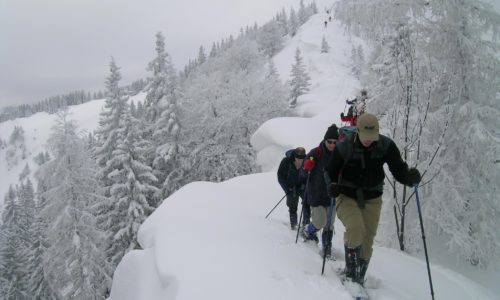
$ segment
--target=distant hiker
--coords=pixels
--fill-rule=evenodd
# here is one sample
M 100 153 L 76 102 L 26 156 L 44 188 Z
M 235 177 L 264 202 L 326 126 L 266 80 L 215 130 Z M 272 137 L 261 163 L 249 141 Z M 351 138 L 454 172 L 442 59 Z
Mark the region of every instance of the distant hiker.
M 325 29 L 327 26 L 328 22 L 326 21 L 324 21 L 324 23 Z
M 330 195 L 336 197 L 336 212 L 345 227 L 344 239 L 345 247 L 345 259 L 346 263 L 345 272 L 346 278 L 363 285 L 365 276 L 372 253 L 373 242 L 377 231 L 382 203 L 383 186 L 385 177 L 383 165 L 387 163 L 390 171 L 398 182 L 410 186 L 418 184 L 421 180 L 421 176 L 417 168 L 410 168 L 402 159 L 398 148 L 392 139 L 379 133 L 379 124 L 377 118 L 373 114 L 365 113 L 359 117 L 357 124 L 357 133 L 351 134 L 337 144 L 329 164 L 326 169 L 332 181 L 328 190 Z
M 359 116 L 365 112 L 366 106 L 367 93 L 366 89 L 361 91 L 361 96 L 356 97 L 352 100 L 346 100 L 346 104 L 350 105 L 347 115 L 344 115 L 343 111 L 341 114 L 341 121 L 347 123 L 351 126 L 356 126 L 356 123 Z
M 329 22 L 331 22 L 332 18 L 333 17 L 329 16 Z
M 307 195 L 306 199 L 311 208 L 311 217 L 312 221 L 303 228 L 302 235 L 306 241 L 311 241 L 319 242 L 316 232 L 323 228 L 322 235 L 322 251 L 329 259 L 331 256 L 333 229 L 334 211 L 332 211 L 332 219 L 329 229 L 327 226 L 330 203 L 330 197 L 328 196 L 327 189 L 329 183 L 329 179 L 325 177 L 325 173 L 324 169 L 329 161 L 331 157 L 338 139 L 338 128 L 334 123 L 327 130 L 322 141 L 319 146 L 311 150 L 307 155 L 304 164 L 304 171 L 309 172 L 309 183 L 306 191 Z
M 305 177 L 302 169 L 305 156 L 305 149 L 299 146 L 298 148 L 287 151 L 285 156 L 282 160 L 278 169 L 277 175 L 278 177 L 278 181 L 285 193 L 287 198 L 287 204 L 289 211 L 291 229 L 295 230 L 297 223 L 297 216 L 298 198 L 301 197 L 304 205 L 304 213 L 303 224 L 307 224 L 310 219 L 310 209 L 308 204 L 304 202 Z

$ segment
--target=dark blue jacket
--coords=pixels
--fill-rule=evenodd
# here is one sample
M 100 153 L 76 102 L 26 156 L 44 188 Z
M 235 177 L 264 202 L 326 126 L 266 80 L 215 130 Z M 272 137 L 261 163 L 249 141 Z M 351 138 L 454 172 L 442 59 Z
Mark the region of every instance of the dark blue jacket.
M 296 168 L 292 157 L 286 157 L 283 158 L 278 169 L 277 175 L 278 177 L 278 181 L 281 187 L 282 187 L 286 194 L 290 193 L 290 189 L 293 191 L 295 188 L 295 192 L 299 195 L 301 195 L 305 185 L 305 179 L 303 175 L 302 167 L 298 169 Z
M 328 207 L 330 204 L 330 199 L 327 193 L 327 188 L 330 183 L 330 180 L 328 176 L 325 176 L 325 168 L 328 164 L 332 156 L 332 152 L 327 149 L 323 142 L 319 146 L 311 150 L 306 157 L 306 160 L 312 158 L 314 162 L 314 167 L 310 172 L 309 179 L 309 183 L 307 184 L 306 197 L 308 204 L 313 207 L 322 206 Z

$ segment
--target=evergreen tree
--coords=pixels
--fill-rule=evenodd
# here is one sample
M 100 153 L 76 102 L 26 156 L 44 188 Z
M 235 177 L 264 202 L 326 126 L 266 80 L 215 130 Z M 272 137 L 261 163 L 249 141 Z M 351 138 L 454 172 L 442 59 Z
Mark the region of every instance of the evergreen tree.
M 226 180 L 232 177 L 253 172 L 258 169 L 255 163 L 255 154 L 249 142 L 251 135 L 265 120 L 286 114 L 284 104 L 286 103 L 287 89 L 280 81 L 277 73 L 271 62 L 270 71 L 263 74 L 264 66 L 269 60 L 259 49 L 257 43 L 249 38 L 244 38 L 235 41 L 233 46 L 220 52 L 214 60 L 202 66 L 188 78 L 185 84 L 186 88 L 182 112 L 184 125 L 181 129 L 181 139 L 185 148 L 190 149 L 190 153 L 186 153 L 178 163 L 178 168 L 186 170 L 184 182 L 199 180 L 217 181 Z
M 304 2 L 303 0 L 300 0 L 299 6 L 298 17 L 299 22 L 299 26 L 303 24 L 307 21 L 309 17 L 305 7 Z
M 303 63 L 300 50 L 297 47 L 295 57 L 295 62 L 292 66 L 291 75 L 290 85 L 291 89 L 290 101 L 289 103 L 290 107 L 295 107 L 297 102 L 297 98 L 302 95 L 309 91 L 310 82 L 309 84 L 310 77 L 306 71 L 305 66 Z
M 20 174 L 19 176 L 19 180 L 21 181 L 25 179 L 31 172 L 29 166 L 29 165 L 27 162 L 24 168 Z
M 284 7 L 281 12 L 277 15 L 276 20 L 276 21 L 278 24 L 282 38 L 283 37 L 289 34 L 288 22 L 288 17 L 286 13 Z
M 37 237 L 35 229 L 35 220 L 36 208 L 34 190 L 32 183 L 28 178 L 25 184 L 21 183 L 18 189 L 19 209 L 19 216 L 18 223 L 19 229 L 18 233 L 21 238 L 21 243 L 20 247 L 17 251 L 23 256 L 23 262 L 25 263 L 23 276 L 25 284 L 25 291 L 27 295 L 34 295 L 30 292 L 33 290 L 33 282 L 30 281 L 33 271 L 35 270 L 34 259 L 32 255 L 32 251 L 34 244 L 38 237 Z
M 28 272 L 30 275 L 30 294 L 33 295 L 33 299 L 39 300 L 50 299 L 58 299 L 57 295 L 52 289 L 49 283 L 49 279 L 45 270 L 46 266 L 44 263 L 43 259 L 48 247 L 47 235 L 48 225 L 46 218 L 42 213 L 45 209 L 46 205 L 46 199 L 42 195 L 46 190 L 42 178 L 38 183 L 37 190 L 38 196 L 38 200 L 36 204 L 36 211 L 33 226 L 34 239 L 30 251 L 28 266 Z
M 214 58 L 217 54 L 217 50 L 215 41 L 212 45 L 211 52 L 210 50 L 209 56 L 210 58 Z
M 292 37 L 295 36 L 300 25 L 299 26 L 299 21 L 295 11 L 293 8 L 292 9 L 291 7 L 289 20 L 288 25 L 289 27 L 288 31 Z
M 154 208 L 158 206 L 161 201 L 179 187 L 179 182 L 182 178 L 182 170 L 176 166 L 176 160 L 178 155 L 180 155 L 180 148 L 178 142 L 178 137 L 180 126 L 179 122 L 178 103 L 182 96 L 178 77 L 169 55 L 165 52 L 164 45 L 164 40 L 161 34 L 157 34 L 157 56 L 150 64 L 150 69 L 153 70 L 153 76 L 151 80 L 151 84 L 146 98 L 149 112 L 154 111 L 155 117 L 147 119 L 150 121 L 148 132 L 151 132 L 151 139 L 150 148 L 145 155 L 147 159 L 146 163 L 154 167 L 155 183 L 159 189 L 159 193 L 155 197 L 155 202 L 150 199 L 150 203 Z M 200 47 L 200 54 L 198 60 L 206 60 L 203 47 Z
M 1 236 L 0 253 L 1 257 L 0 272 L 2 295 L 10 299 L 28 299 L 28 288 L 26 274 L 27 273 L 26 266 L 26 254 L 23 250 L 23 237 L 21 228 L 22 224 L 21 217 L 22 213 L 18 203 L 16 190 L 10 185 L 4 200 L 4 207 L 2 215 Z
M 38 178 L 43 178 L 47 189 L 40 195 L 48 201 L 43 212 L 49 222 L 47 239 L 49 246 L 44 255 L 45 271 L 51 286 L 58 293 L 58 297 L 66 299 L 103 299 L 110 282 L 109 270 L 104 253 L 106 246 L 104 235 L 97 227 L 94 208 L 100 199 L 99 185 L 97 181 L 97 171 L 82 139 L 77 135 L 75 123 L 67 120 L 67 115 L 63 112 L 59 117 L 49 138 L 48 143 L 55 157 L 51 162 L 45 164 L 39 169 Z
M 13 132 L 11 134 L 9 138 L 8 146 L 6 150 L 6 157 L 7 165 L 9 170 L 18 164 L 20 160 L 24 160 L 26 157 L 26 149 L 25 142 L 24 129 L 20 126 L 14 126 Z
M 197 61 L 199 65 L 203 64 L 206 60 L 206 56 L 205 51 L 202 45 L 199 49 Z
M 106 98 L 104 108 L 100 114 L 99 126 L 96 132 L 97 139 L 94 153 L 98 168 L 98 175 L 100 183 L 103 188 L 102 192 L 104 197 L 98 202 L 96 215 L 99 227 L 108 234 L 110 234 L 112 225 L 117 221 L 111 217 L 114 205 L 110 190 L 114 182 L 109 178 L 109 174 L 114 171 L 114 166 L 109 163 L 113 156 L 113 152 L 117 149 L 119 140 L 123 138 L 121 135 L 121 126 L 127 112 L 127 103 L 128 97 L 122 95 L 122 91 L 119 87 L 119 83 L 121 79 L 121 75 L 117 66 L 112 57 L 110 64 L 110 73 L 106 80 Z
M 99 127 L 96 131 L 97 141 L 95 152 L 97 162 L 100 169 L 100 177 L 106 188 L 110 183 L 107 177 L 111 171 L 110 166 L 106 163 L 112 158 L 112 152 L 117 148 L 117 141 L 120 137 L 118 135 L 120 122 L 124 117 L 125 110 L 127 109 L 127 105 L 128 97 L 123 96 L 121 91 L 118 85 L 121 79 L 121 75 L 117 66 L 113 58 L 112 57 L 110 64 L 110 74 L 106 79 L 106 98 L 104 108 L 100 114 Z M 110 195 L 109 194 L 106 190 L 106 195 Z
M 138 248 L 137 231 L 148 215 L 152 212 L 153 208 L 148 201 L 158 189 L 153 185 L 157 180 L 153 174 L 151 168 L 146 163 L 147 143 L 141 137 L 140 125 L 137 120 L 128 114 L 122 124 L 123 133 L 122 134 L 123 138 L 120 142 L 117 148 L 113 153 L 113 158 L 109 163 L 115 168 L 108 176 L 113 182 L 111 189 L 111 193 L 113 200 L 112 218 L 114 221 L 112 225 L 112 229 L 110 254 L 113 267 L 116 266 L 124 255 L 129 251 Z
M 260 33 L 258 37 L 259 47 L 265 54 L 271 57 L 277 53 L 282 49 L 283 45 L 282 33 L 278 24 L 275 20 L 267 23 L 261 28 Z

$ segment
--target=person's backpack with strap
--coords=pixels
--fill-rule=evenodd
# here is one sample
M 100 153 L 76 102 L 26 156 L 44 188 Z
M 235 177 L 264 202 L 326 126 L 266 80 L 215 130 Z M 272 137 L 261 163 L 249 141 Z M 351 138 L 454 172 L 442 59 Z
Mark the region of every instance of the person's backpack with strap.
M 289 149 L 291 150 L 287 150 L 285 153 L 285 156 L 290 159 L 293 159 L 294 157 L 294 153 L 295 149 Z
M 339 129 L 339 134 L 338 141 L 341 141 L 345 139 L 346 137 L 357 133 L 357 128 L 354 126 L 344 126 Z

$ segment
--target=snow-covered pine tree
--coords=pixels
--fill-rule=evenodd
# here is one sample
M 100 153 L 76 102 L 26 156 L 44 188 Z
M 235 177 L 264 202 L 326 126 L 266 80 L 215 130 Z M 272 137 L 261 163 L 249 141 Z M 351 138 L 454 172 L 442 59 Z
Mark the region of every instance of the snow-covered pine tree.
M 114 170 L 114 166 L 109 163 L 113 156 L 113 152 L 118 148 L 118 142 L 122 137 L 120 136 L 121 126 L 127 112 L 127 105 L 128 97 L 124 96 L 119 86 L 121 76 L 119 68 L 112 57 L 109 66 L 110 73 L 106 80 L 106 98 L 104 107 L 100 114 L 99 125 L 96 131 L 96 141 L 94 150 L 94 154 L 98 169 L 98 176 L 100 184 L 103 188 L 102 192 L 104 197 L 98 202 L 96 214 L 98 225 L 105 233 L 111 235 L 111 226 L 118 221 L 111 216 L 114 205 L 110 191 L 113 181 L 109 178 L 109 174 Z
M 304 1 L 302 0 L 300 0 L 298 14 L 299 26 L 305 23 L 308 19 L 309 18 L 308 13 L 304 4 Z
M 153 73 L 151 80 L 152 84 L 150 85 L 146 99 L 150 99 L 148 110 L 155 112 L 156 116 L 154 119 L 149 119 L 151 131 L 151 139 L 150 143 L 151 147 L 145 155 L 147 159 L 146 163 L 150 162 L 154 169 L 154 174 L 157 179 L 155 183 L 159 189 L 159 193 L 155 195 L 155 199 L 149 199 L 151 205 L 155 209 L 162 200 L 180 187 L 180 182 L 183 176 L 183 169 L 176 164 L 179 155 L 182 155 L 182 148 L 179 144 L 178 137 L 180 126 L 179 121 L 180 115 L 178 111 L 178 104 L 182 96 L 179 80 L 175 69 L 168 54 L 165 50 L 163 36 L 159 33 L 157 36 L 157 41 L 156 46 L 157 56 L 149 65 Z M 198 61 L 202 58 L 206 60 L 203 47 L 200 47 L 200 51 Z
M 268 108 L 268 112 L 266 113 L 270 116 L 277 115 L 286 116 L 287 112 L 283 109 L 286 103 L 287 97 L 290 93 L 289 86 L 282 83 L 278 72 L 272 59 L 270 59 L 268 65 L 268 70 L 266 76 L 266 81 L 263 82 L 264 88 L 263 86 L 262 92 L 265 96 L 267 93 L 266 103 L 263 103 L 262 109 L 264 107 Z
M 167 65 L 171 64 L 171 59 L 165 48 L 165 39 L 161 32 L 156 33 L 156 46 L 155 48 L 157 55 L 148 65 L 147 69 L 153 73 L 153 76 L 149 78 L 149 84 L 146 90 L 147 94 L 145 100 L 146 120 L 152 124 L 154 124 L 161 114 L 162 110 L 159 104 L 166 92 L 167 80 L 168 76 L 167 74 L 168 70 Z
M 262 122 L 273 117 L 284 115 L 286 109 L 282 105 L 286 103 L 286 89 L 280 81 L 276 72 L 267 72 L 264 64 L 270 60 L 259 51 L 257 43 L 250 36 L 236 40 L 232 47 L 220 52 L 215 60 L 209 61 L 197 72 L 192 73 L 185 83 L 185 105 L 183 106 L 184 126 L 181 132 L 183 140 L 187 141 L 186 148 L 190 149 L 191 155 L 182 160 L 181 165 L 187 165 L 186 182 L 197 180 L 222 181 L 238 175 L 247 174 L 256 170 L 254 152 L 249 143 L 249 138 Z
M 204 63 L 206 60 L 206 56 L 205 51 L 203 46 L 200 46 L 197 59 L 197 63 L 200 65 Z
M 19 181 L 23 181 L 31 172 L 29 166 L 29 165 L 27 162 L 25 166 L 19 175 Z
M 45 163 L 45 153 L 43 152 L 41 152 L 37 154 L 33 159 L 33 160 L 36 164 L 40 166 L 41 165 Z
M 31 277 L 36 268 L 35 261 L 32 255 L 32 250 L 38 237 L 35 230 L 35 219 L 36 209 L 34 189 L 31 180 L 27 178 L 26 183 L 21 182 L 17 190 L 18 196 L 19 216 L 17 221 L 19 230 L 18 234 L 21 238 L 21 243 L 20 248 L 16 250 L 23 256 L 23 261 L 26 265 L 24 267 L 25 273 L 23 276 L 25 282 L 27 295 L 33 296 L 32 292 L 34 289 L 34 284 L 31 280 Z
M 212 45 L 209 55 L 210 58 L 212 58 L 216 57 L 217 53 L 217 47 L 215 41 Z
M 38 178 L 43 178 L 46 190 L 40 195 L 46 199 L 47 203 L 42 213 L 49 222 L 47 236 L 49 247 L 46 251 L 43 260 L 50 285 L 61 299 L 105 299 L 105 295 L 110 283 L 110 270 L 104 254 L 106 243 L 104 233 L 97 228 L 96 219 L 93 211 L 96 204 L 101 200 L 97 178 L 97 171 L 82 139 L 78 136 L 76 124 L 72 121 L 67 120 L 67 114 L 64 110 L 59 116 L 48 140 L 48 144 L 55 158 L 41 167 L 37 174 Z
M 330 49 L 330 47 L 326 40 L 324 36 L 323 36 L 321 44 L 321 53 L 328 53 Z
M 116 64 L 114 59 L 112 57 L 109 65 L 110 73 L 106 80 L 106 98 L 104 107 L 100 114 L 99 125 L 98 129 L 96 131 L 97 143 L 96 141 L 95 154 L 96 160 L 100 169 L 100 179 L 104 186 L 105 187 L 110 187 L 110 182 L 107 175 L 112 171 L 112 166 L 109 166 L 108 162 L 112 157 L 112 152 L 117 148 L 117 144 L 120 121 L 123 120 L 127 105 L 128 97 L 123 95 L 119 86 L 121 75 L 119 69 Z M 105 195 L 109 196 L 109 189 L 105 189 Z
M 113 157 L 109 163 L 115 169 L 108 175 L 114 184 L 111 187 L 111 196 L 113 200 L 113 206 L 111 214 L 114 221 L 111 228 L 111 246 L 109 254 L 111 257 L 112 266 L 116 266 L 128 251 L 138 248 L 137 233 L 139 227 L 153 210 L 153 208 L 149 203 L 157 189 L 153 184 L 158 180 L 153 174 L 152 169 L 146 163 L 146 153 L 149 146 L 147 142 L 142 139 L 141 127 L 139 121 L 127 114 L 121 125 L 122 131 L 121 138 L 117 148 L 113 153 Z
M 292 37 L 295 36 L 300 25 L 299 26 L 299 21 L 296 13 L 294 9 L 292 8 L 291 7 L 289 20 L 288 24 L 289 28 L 288 31 Z
M 9 299 L 28 299 L 26 279 L 26 258 L 20 249 L 22 249 L 22 238 L 21 238 L 18 220 L 20 219 L 20 210 L 17 199 L 17 193 L 15 188 L 9 185 L 9 189 L 4 199 L 4 205 L 2 215 L 2 219 L 0 241 L 0 290 L 3 296 Z
M 273 20 L 265 24 L 261 29 L 257 39 L 259 44 L 259 48 L 267 55 L 271 57 L 281 50 L 283 46 L 283 40 L 282 33 L 279 26 L 277 22 Z
M 54 299 L 58 299 L 58 297 L 50 285 L 47 272 L 45 270 L 46 266 L 43 261 L 43 259 L 49 245 L 47 239 L 47 235 L 48 221 L 42 213 L 46 206 L 46 199 L 41 195 L 46 191 L 43 178 L 39 178 L 37 189 L 36 211 L 33 224 L 33 229 L 34 237 L 28 258 L 28 272 L 30 276 L 29 280 L 30 284 L 30 294 L 35 300 Z
M 25 142 L 24 129 L 20 126 L 14 126 L 13 132 L 10 134 L 8 145 L 5 152 L 7 164 L 9 171 L 13 167 L 17 165 L 20 161 L 26 159 L 26 149 Z
M 276 22 L 277 22 L 280 29 L 281 35 L 283 37 L 287 36 L 289 32 L 288 23 L 288 17 L 286 13 L 284 7 L 281 12 L 276 16 Z
M 292 66 L 290 84 L 291 90 L 289 106 L 291 107 L 295 107 L 297 103 L 297 98 L 302 95 L 309 91 L 310 82 L 310 77 L 307 72 L 304 64 L 303 63 L 303 59 L 300 51 L 297 47 L 295 55 L 295 62 Z

